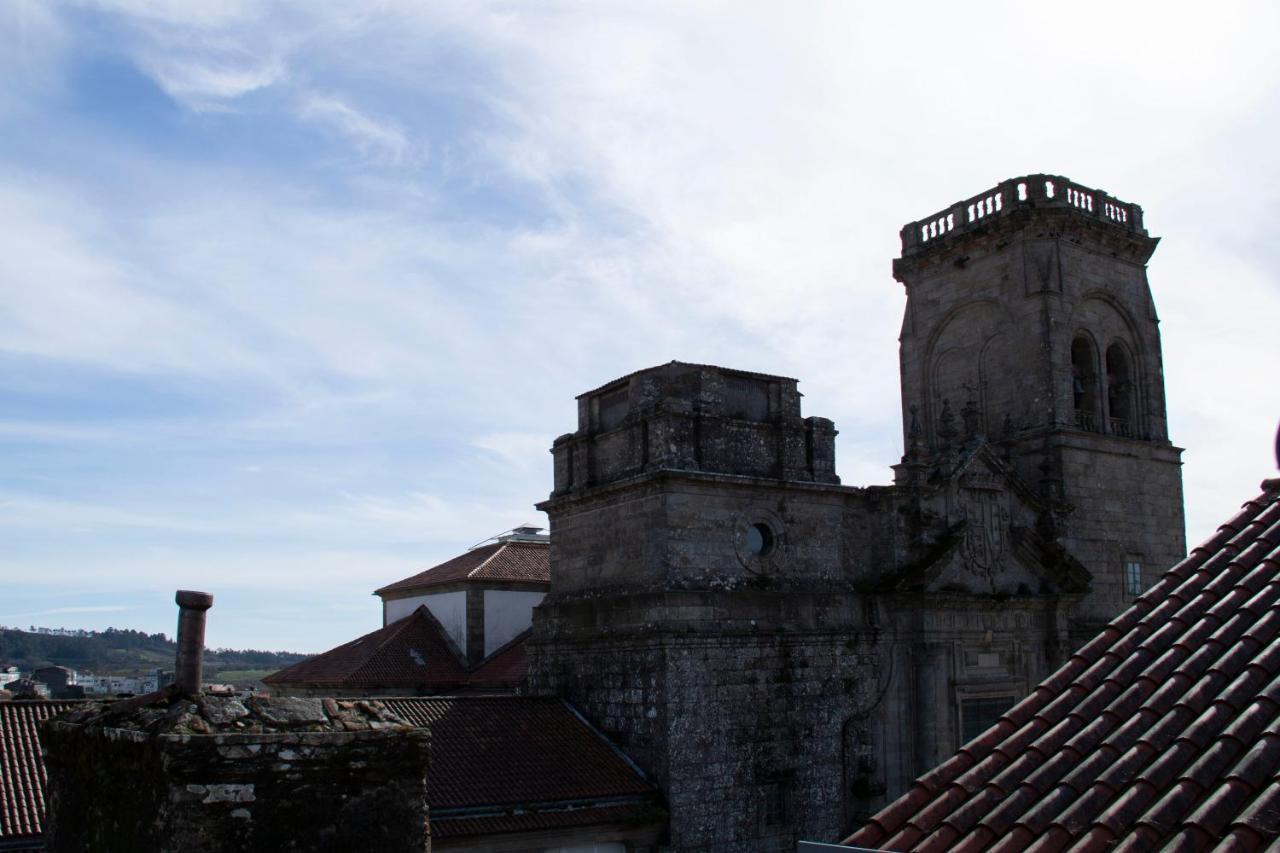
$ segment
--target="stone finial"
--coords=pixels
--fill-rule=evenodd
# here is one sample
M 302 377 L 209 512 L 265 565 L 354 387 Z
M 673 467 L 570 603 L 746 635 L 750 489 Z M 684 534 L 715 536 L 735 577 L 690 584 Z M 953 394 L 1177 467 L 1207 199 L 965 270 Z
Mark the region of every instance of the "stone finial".
M 910 417 L 907 435 L 907 445 L 903 461 L 913 462 L 918 461 L 922 452 L 922 431 L 918 418 L 918 405 L 912 404 L 909 409 Z

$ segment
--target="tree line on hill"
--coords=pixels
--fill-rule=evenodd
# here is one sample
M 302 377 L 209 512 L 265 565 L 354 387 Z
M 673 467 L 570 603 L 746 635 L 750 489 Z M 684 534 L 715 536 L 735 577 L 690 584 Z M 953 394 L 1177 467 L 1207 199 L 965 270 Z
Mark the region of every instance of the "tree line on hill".
M 103 631 L 90 631 L 81 636 L 54 635 L 5 628 L 0 630 L 0 666 L 15 666 L 26 672 L 42 666 L 57 665 L 98 674 L 129 674 L 158 668 L 172 670 L 177 645 L 163 633 L 149 634 L 137 630 L 109 628 Z M 303 654 L 257 650 L 218 649 L 205 651 L 206 667 L 212 674 L 222 670 L 275 670 L 306 658 Z

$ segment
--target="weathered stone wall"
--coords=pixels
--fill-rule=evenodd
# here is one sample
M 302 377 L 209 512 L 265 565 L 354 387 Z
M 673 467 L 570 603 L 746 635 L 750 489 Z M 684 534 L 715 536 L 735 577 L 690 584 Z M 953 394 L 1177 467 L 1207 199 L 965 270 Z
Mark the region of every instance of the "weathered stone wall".
M 834 471 L 834 426 L 827 418 L 800 418 L 800 396 L 794 379 L 674 362 L 627 376 L 579 398 L 579 430 L 556 439 L 553 449 L 556 495 L 580 491 L 657 470 L 699 471 L 810 482 L 839 483 Z
M 669 849 L 698 851 L 792 851 L 798 839 L 836 840 L 844 830 L 846 756 L 841 737 L 848 719 L 868 716 L 875 701 L 879 676 L 879 637 L 866 620 L 865 602 L 855 596 L 738 592 L 693 592 L 636 598 L 627 605 L 546 607 L 540 618 L 529 678 L 535 690 L 566 697 L 660 784 L 671 812 Z M 597 617 L 612 627 L 604 631 L 584 617 Z M 782 813 L 768 811 L 770 796 L 782 804 Z
M 967 697 L 998 696 L 1020 698 L 1051 672 L 1069 649 L 1065 613 L 1071 600 L 1040 596 L 1009 597 L 997 604 L 988 596 L 936 593 L 898 594 L 883 597 L 885 655 L 882 664 L 885 695 L 876 708 L 871 744 L 882 789 L 858 804 L 865 819 L 907 788 L 912 779 L 943 761 L 963 745 L 958 703 Z
M 1062 437 L 1055 445 L 1062 474 L 1063 497 L 1073 509 L 1063 526 L 1062 541 L 1094 574 L 1091 596 L 1077 609 L 1082 641 L 1092 636 L 1105 622 L 1134 602 L 1136 596 L 1124 592 L 1123 563 L 1127 555 L 1139 558 L 1143 565 L 1144 588 L 1152 585 L 1162 572 L 1186 556 L 1185 526 L 1180 451 L 1165 445 L 1077 433 Z
M 627 484 L 625 494 L 608 488 L 574 501 L 574 509 L 557 513 L 553 522 L 551 594 L 557 596 L 745 586 L 778 589 L 824 583 L 840 586 L 847 582 L 841 553 L 846 541 L 841 534 L 846 502 L 854 490 L 836 486 L 730 477 L 711 474 L 657 472 L 645 481 Z M 749 525 L 767 525 L 775 539 L 771 553 L 761 558 L 750 553 L 743 538 Z
M 92 706 L 50 723 L 41 732 L 48 770 L 46 842 L 50 851 L 209 851 L 350 850 L 429 851 L 425 778 L 427 759 L 426 734 L 386 713 L 379 703 L 311 699 L 237 700 L 203 696 L 198 702 L 180 698 L 122 712 Z

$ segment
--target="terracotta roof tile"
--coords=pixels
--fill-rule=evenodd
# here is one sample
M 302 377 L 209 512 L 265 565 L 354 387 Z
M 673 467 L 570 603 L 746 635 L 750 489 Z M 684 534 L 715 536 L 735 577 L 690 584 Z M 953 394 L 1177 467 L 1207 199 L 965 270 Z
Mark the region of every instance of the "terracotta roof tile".
M 467 683 L 474 686 L 497 687 L 517 686 L 523 684 L 527 671 L 526 641 L 531 634 L 531 630 L 527 630 L 502 647 L 495 651 L 469 674 Z
M 1237 778 L 1232 778 L 1215 788 L 1197 809 L 1184 821 L 1184 828 L 1197 828 L 1215 839 L 1221 836 L 1226 828 L 1252 799 L 1257 792 L 1255 786 Z
M 291 685 L 361 691 L 382 688 L 413 688 L 434 689 L 465 684 L 468 676 L 460 654 L 448 635 L 425 607 L 419 607 L 413 613 L 384 627 L 322 654 L 316 655 L 263 678 L 266 685 Z
M 1039 796 L 1038 792 L 1028 786 L 1021 786 L 1007 796 L 980 820 L 981 825 L 989 829 L 997 838 L 1006 836 L 1014 827 L 1019 817 L 1036 802 Z
M 1256 836 L 1273 838 L 1280 834 L 1280 782 L 1273 781 L 1250 803 L 1232 823 L 1232 830 L 1248 827 Z
M 1148 808 L 1156 792 L 1153 786 L 1141 781 L 1139 781 L 1122 792 L 1099 816 L 1096 824 L 1107 828 L 1116 836 L 1122 835 Z
M 914 814 L 924 804 L 931 800 L 931 795 L 917 784 L 887 809 L 875 817 L 861 832 L 864 846 L 875 846 L 888 836 L 885 825 L 900 826 L 905 822 L 905 817 Z
M 900 851 L 915 850 L 918 843 L 923 837 L 923 833 L 913 824 L 908 823 L 882 843 L 883 849 L 889 851 Z
M 967 799 L 968 792 L 956 786 L 951 786 L 940 796 L 934 798 L 928 805 L 913 821 L 917 826 L 935 826 L 940 824 L 944 818 Z
M 1022 853 L 1027 850 L 1036 836 L 1030 831 L 1023 827 L 1015 826 L 995 842 L 989 849 L 989 853 Z
M 1063 751 L 1051 756 L 1047 762 L 1028 776 L 1025 781 L 1028 786 L 1046 796 L 1059 784 L 1061 780 L 1081 760 L 1078 753 Z
M 405 593 L 447 584 L 470 582 L 508 582 L 550 584 L 549 542 L 519 542 L 511 541 L 479 546 L 459 556 L 419 573 L 376 590 L 374 594 Z
M 1195 745 L 1182 739 L 1162 750 L 1157 758 L 1139 774 L 1138 779 L 1146 782 L 1154 794 L 1164 790 L 1185 770 L 1199 753 Z
M 944 823 L 912 848 L 919 853 L 944 853 L 953 849 L 960 833 L 949 825 Z
M 427 784 L 433 822 L 437 814 L 452 809 L 491 806 L 512 807 L 534 803 L 646 795 L 654 790 L 613 747 L 566 704 L 558 699 L 508 696 L 386 698 L 382 700 L 395 714 L 431 732 L 431 771 Z
M 864 844 L 873 835 L 895 850 L 944 843 L 952 848 L 997 851 L 1206 849 L 1231 838 L 1250 847 L 1280 843 L 1280 546 L 1280 481 L 1268 481 L 1261 496 L 1245 504 L 1241 511 L 1047 679 L 1001 720 L 873 819 L 874 833 L 856 832 L 847 843 Z
M 1264 847 L 1267 836 L 1254 830 L 1246 825 L 1234 826 L 1230 833 L 1221 840 L 1218 845 L 1212 848 L 1212 853 L 1237 853 L 1244 850 L 1258 850 Z
M 973 766 L 976 762 L 973 756 L 966 751 L 962 750 L 954 756 L 916 781 L 916 785 L 933 794 L 942 790 L 952 781 Z M 911 792 L 904 796 L 911 796 Z
M 1103 851 L 1110 850 L 1114 845 L 1116 834 L 1111 828 L 1104 826 L 1094 826 L 1085 833 L 1083 837 L 1067 849 L 1073 853 L 1092 853 L 1092 851 Z
M 1026 812 L 1018 822 L 1022 826 L 1038 834 L 1046 832 L 1051 826 L 1057 816 L 1079 797 L 1080 792 L 1067 785 L 1058 785 Z
M 953 853 L 979 853 L 987 848 L 995 839 L 995 835 L 986 825 L 979 825 L 952 848 Z
M 511 688 L 522 684 L 527 668 L 524 646 L 529 634 L 527 630 L 493 653 L 473 669 L 468 669 L 460 652 L 444 629 L 425 606 L 391 624 L 329 651 L 312 657 L 263 678 L 268 686 L 298 686 L 347 692 L 376 692 L 382 689 L 417 689 L 432 693 L 466 687 Z
M 1055 853 L 1065 849 L 1072 839 L 1072 835 L 1062 827 L 1052 826 L 1036 837 L 1032 844 L 1025 849 L 1030 853 Z
M 1145 825 L 1156 831 L 1162 837 L 1167 837 L 1175 831 L 1185 816 L 1189 814 L 1199 800 L 1204 788 L 1193 781 L 1183 779 L 1176 782 L 1139 820 L 1139 825 Z
M 0 701 L 0 845 L 41 835 L 44 810 L 44 792 L 46 777 L 43 760 L 38 740 L 38 728 L 40 723 L 75 705 L 71 702 L 47 701 Z
M 1003 798 L 1004 793 L 993 786 L 988 786 L 963 803 L 946 818 L 945 824 L 953 829 L 958 837 L 968 832 L 979 824 L 980 819 L 996 807 Z

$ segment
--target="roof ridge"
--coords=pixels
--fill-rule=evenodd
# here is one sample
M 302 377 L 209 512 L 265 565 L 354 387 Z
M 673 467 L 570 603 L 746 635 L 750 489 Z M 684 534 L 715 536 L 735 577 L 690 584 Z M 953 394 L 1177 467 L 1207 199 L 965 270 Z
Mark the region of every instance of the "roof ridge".
M 388 636 L 392 636 L 400 631 L 403 627 L 390 630 L 400 623 L 407 622 L 413 614 L 412 612 L 407 615 L 331 649 L 310 655 L 262 678 L 263 684 L 288 683 L 288 676 L 296 670 L 305 671 L 313 661 L 323 656 L 333 654 L 345 649 L 352 649 L 377 634 L 388 631 Z M 368 655 L 351 665 L 346 671 L 344 677 L 348 677 L 368 662 Z M 382 647 L 382 642 L 372 645 L 373 653 Z M 287 676 L 283 681 L 280 676 Z
M 473 569 L 467 573 L 466 578 L 473 578 L 477 573 L 497 557 L 511 543 L 505 542 L 498 542 L 495 551 Z
M 366 656 L 351 667 L 345 678 L 352 680 L 368 679 L 376 681 L 376 676 L 370 675 L 367 668 L 373 665 L 379 654 L 411 628 L 415 619 L 419 614 L 443 645 L 460 672 L 465 675 L 465 667 L 461 653 L 448 632 L 425 604 L 421 604 L 399 622 L 404 623 L 395 631 L 390 633 Z

